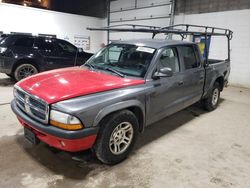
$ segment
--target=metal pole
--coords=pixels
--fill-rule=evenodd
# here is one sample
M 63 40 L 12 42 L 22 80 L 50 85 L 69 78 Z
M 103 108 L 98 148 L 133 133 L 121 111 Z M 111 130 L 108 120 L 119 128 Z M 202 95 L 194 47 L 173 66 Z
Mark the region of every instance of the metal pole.
M 171 2 L 171 14 L 170 21 L 169 25 L 172 26 L 174 25 L 174 16 L 175 4 L 175 0 L 171 0 L 172 4 Z
M 208 46 L 207 45 L 208 41 L 208 37 L 206 33 L 205 35 L 205 54 L 206 52 L 205 56 L 206 60 L 205 58 L 206 64 L 207 67 L 208 65 Z
M 231 59 L 230 54 L 230 40 L 229 36 L 227 36 L 228 40 L 228 60 L 230 63 L 230 57 Z
M 171 5 L 171 9 L 170 20 L 169 25 L 172 26 L 174 25 L 174 16 L 175 4 L 175 0 L 171 0 L 171 2 L 170 0 L 171 4 L 170 7 Z M 172 34 L 171 35 L 170 33 L 169 38 L 172 39 Z
M 107 0 L 107 25 L 109 28 L 110 24 L 110 0 Z M 109 43 L 110 37 L 110 33 L 108 30 L 107 32 L 107 46 Z

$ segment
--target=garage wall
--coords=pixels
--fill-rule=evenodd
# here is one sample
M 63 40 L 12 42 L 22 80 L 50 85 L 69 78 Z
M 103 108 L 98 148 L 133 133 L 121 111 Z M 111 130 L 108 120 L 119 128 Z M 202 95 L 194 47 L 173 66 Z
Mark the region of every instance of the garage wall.
M 3 31 L 4 33 L 17 32 L 32 33 L 33 35 L 44 34 L 48 34 L 57 35 L 57 38 L 65 39 L 73 43 L 75 35 L 86 36 L 86 37 L 90 36 L 90 49 L 89 51 L 93 52 L 97 51 L 100 47 L 101 43 L 106 42 L 106 37 L 99 32 L 89 31 L 86 30 L 86 27 L 100 27 L 107 23 L 103 19 L 97 18 L 63 13 L 33 8 L 7 4 L 3 3 L 0 3 L 0 31 Z
M 170 22 L 171 5 L 171 1 L 169 0 L 118 0 L 114 1 L 110 1 L 110 25 L 129 24 L 147 25 L 160 26 L 168 26 Z M 135 39 L 133 38 L 150 38 L 152 34 L 130 33 L 110 33 L 110 40 Z
M 246 87 L 250 88 L 250 36 L 249 38 L 250 30 L 250 20 L 249 22 L 250 14 L 250 9 L 245 10 L 240 10 L 220 12 L 209 13 L 199 14 L 193 14 L 187 15 L 181 14 L 174 17 L 175 24 L 182 23 L 197 24 L 213 26 L 229 28 L 234 32 L 233 36 L 233 40 L 231 42 L 231 67 L 230 84 L 232 85 Z M 212 39 L 210 55 L 216 58 L 225 57 L 226 50 L 225 42 L 221 40 L 216 42 Z

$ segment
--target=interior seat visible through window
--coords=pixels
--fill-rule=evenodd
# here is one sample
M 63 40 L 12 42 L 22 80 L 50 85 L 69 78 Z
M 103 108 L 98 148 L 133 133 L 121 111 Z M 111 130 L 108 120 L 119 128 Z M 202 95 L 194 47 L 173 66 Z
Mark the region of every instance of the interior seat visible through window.
M 180 46 L 179 48 L 181 51 L 183 57 L 184 63 L 185 70 L 186 69 L 190 69 L 194 68 L 199 67 L 199 63 L 197 62 L 193 47 L 194 46 Z
M 161 55 L 160 58 L 159 63 L 161 68 L 162 67 L 167 67 L 172 69 L 173 73 L 179 72 L 179 63 L 177 54 L 176 49 L 168 48 L 164 50 Z

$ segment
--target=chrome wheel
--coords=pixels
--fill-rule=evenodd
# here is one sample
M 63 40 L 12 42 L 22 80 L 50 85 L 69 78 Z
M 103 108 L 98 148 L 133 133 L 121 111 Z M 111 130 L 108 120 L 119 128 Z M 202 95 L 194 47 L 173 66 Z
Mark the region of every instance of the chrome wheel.
M 133 127 L 131 123 L 127 122 L 122 122 L 114 129 L 111 135 L 109 142 L 109 146 L 110 150 L 114 155 L 118 155 L 123 153 L 128 148 L 132 141 L 134 133 Z
M 22 79 L 32 75 L 36 73 L 37 72 L 34 68 L 34 66 L 30 65 L 26 65 L 24 66 L 20 69 L 18 73 L 18 77 Z
M 219 89 L 217 88 L 215 88 L 212 95 L 212 104 L 214 107 L 217 103 L 219 98 Z

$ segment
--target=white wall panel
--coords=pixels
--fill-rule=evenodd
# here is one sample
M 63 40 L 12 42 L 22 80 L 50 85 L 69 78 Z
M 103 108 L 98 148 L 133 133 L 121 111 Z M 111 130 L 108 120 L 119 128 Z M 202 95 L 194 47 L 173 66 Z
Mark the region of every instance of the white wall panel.
M 159 7 L 155 7 L 144 9 L 140 9 L 132 10 L 128 11 L 120 12 L 111 13 L 110 16 L 110 20 L 111 22 L 118 21 L 121 19 L 124 20 L 133 20 L 136 16 L 136 19 L 140 19 L 152 17 L 152 18 L 157 17 L 164 17 L 169 16 L 170 12 L 170 6 L 161 6 Z
M 142 33 L 135 33 L 129 32 L 131 33 L 113 32 L 115 33 L 110 33 L 110 39 L 113 40 L 119 40 L 136 39 L 140 39 L 151 38 L 152 36 L 152 34 Z M 122 22 L 122 24 L 134 24 L 149 25 L 162 27 L 163 26 L 168 26 L 169 24 L 170 19 L 166 18 L 161 18 L 163 19 L 145 20 L 138 21 L 126 22 Z M 156 38 L 161 38 L 163 39 L 167 37 L 164 35 L 156 35 L 155 39 Z M 114 24 L 115 26 L 115 23 Z
M 75 35 L 79 36 L 90 36 L 90 51 L 93 52 L 97 51 L 100 47 L 101 43 L 106 42 L 106 35 L 99 32 L 90 31 L 86 30 L 86 27 L 102 27 L 107 22 L 102 19 L 91 17 L 62 13 L 51 11 L 33 8 L 7 4 L 3 3 L 0 3 L 0 31 L 4 31 L 4 33 L 16 32 L 20 32 L 31 33 L 35 35 L 40 33 L 49 34 L 55 34 L 59 38 L 66 39 L 73 43 Z
M 171 2 L 168 0 L 137 0 L 137 5 L 135 2 L 136 0 L 118 0 L 116 1 L 111 1 L 110 10 L 111 8 L 110 21 L 111 21 L 110 25 L 129 24 L 160 26 L 168 26 L 170 22 L 170 18 L 167 18 L 170 16 L 171 10 L 170 11 L 171 6 L 166 4 L 168 4 Z M 147 38 L 151 38 L 152 34 L 132 33 L 121 33 L 113 32 L 115 33 L 110 33 L 110 40 L 122 40 L 126 39 Z M 139 8 L 137 9 L 118 12 L 113 12 L 116 11 L 129 9 L 130 9 L 134 8 Z M 165 38 L 165 36 L 156 36 L 161 38 Z M 137 6 L 135 7 L 135 3 Z M 164 6 L 159 6 L 162 5 Z

